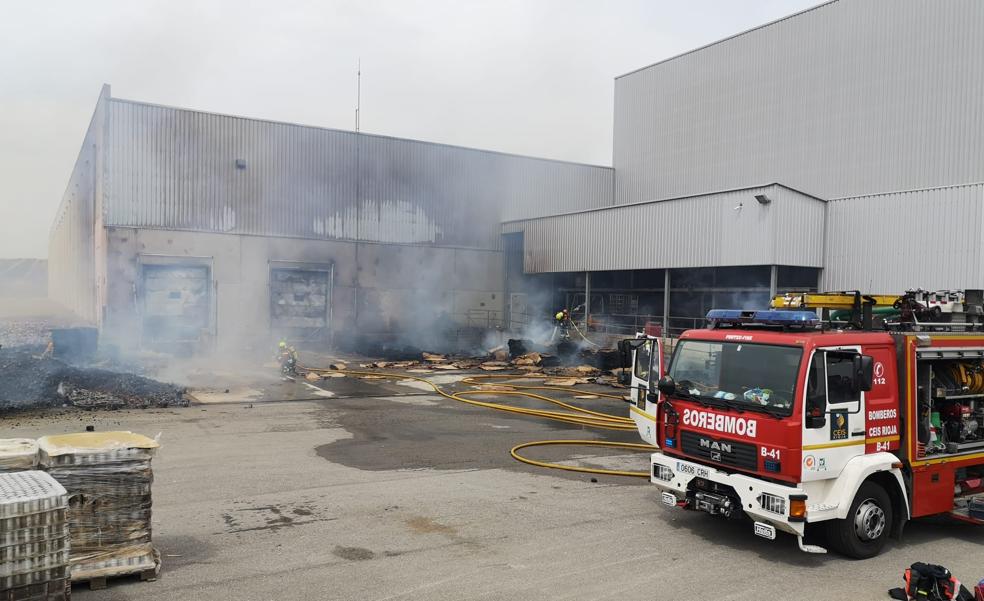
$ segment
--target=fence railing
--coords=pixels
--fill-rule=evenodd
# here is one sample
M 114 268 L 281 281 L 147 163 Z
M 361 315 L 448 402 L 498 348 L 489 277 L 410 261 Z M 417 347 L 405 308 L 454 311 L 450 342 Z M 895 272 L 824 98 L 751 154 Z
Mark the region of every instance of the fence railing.
M 704 327 L 706 320 L 702 317 L 692 317 L 670 316 L 665 324 L 661 315 L 643 314 L 636 315 L 624 314 L 611 314 L 613 315 L 592 316 L 591 331 L 631 335 L 643 331 L 647 323 L 653 323 L 660 327 L 663 337 L 678 337 L 683 331 Z
M 658 325 L 664 338 L 677 338 L 685 330 L 701 328 L 706 325 L 706 319 L 702 317 L 670 316 L 664 325 L 663 315 L 645 314 L 606 314 L 602 315 L 592 315 L 586 335 L 617 336 L 630 337 L 644 330 L 648 322 Z M 549 316 L 513 312 L 507 321 L 504 310 L 470 309 L 464 313 L 465 328 L 473 330 L 478 329 L 502 332 L 504 336 L 509 334 L 520 335 L 531 325 L 538 321 L 549 322 Z M 575 315 L 574 320 L 583 331 L 583 315 Z
M 465 312 L 465 322 L 468 327 L 492 329 L 497 328 L 505 328 L 504 312 L 496 310 L 474 309 L 470 309 Z

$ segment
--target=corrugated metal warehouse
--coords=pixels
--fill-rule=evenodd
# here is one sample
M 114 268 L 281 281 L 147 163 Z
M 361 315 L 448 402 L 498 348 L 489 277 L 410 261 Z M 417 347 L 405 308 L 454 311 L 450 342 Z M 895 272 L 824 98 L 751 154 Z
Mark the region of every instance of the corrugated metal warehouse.
M 976 0 L 835 0 L 615 78 L 614 140 L 615 206 L 588 210 L 571 208 L 562 215 L 504 223 L 502 232 L 513 237 L 510 288 L 535 295 L 542 286 L 555 290 L 551 302 L 589 302 L 591 310 L 623 323 L 659 320 L 674 330 L 700 323 L 699 318 L 713 307 L 761 308 L 771 292 L 792 289 L 860 290 L 896 294 L 908 288 L 984 288 L 981 224 L 984 174 L 984 37 L 984 3 Z M 608 307 L 631 307 L 624 316 Z
M 760 306 L 776 291 L 790 289 L 857 289 L 888 294 L 910 288 L 984 288 L 984 117 L 980 109 L 984 88 L 984 1 L 836 0 L 615 78 L 614 168 L 567 163 L 407 140 L 191 111 L 101 96 L 51 233 L 49 294 L 101 327 L 108 338 L 158 344 L 218 342 L 237 346 L 281 334 L 330 338 L 405 334 L 419 346 L 437 324 L 509 326 L 566 306 L 586 304 L 602 323 L 630 328 L 654 319 L 673 329 L 694 325 L 709 307 Z
M 99 325 L 108 339 L 159 346 L 208 341 L 238 345 L 275 334 L 302 337 L 348 336 L 411 332 L 415 340 L 438 324 L 462 326 L 502 321 L 504 276 L 499 223 L 505 219 L 534 216 L 564 207 L 587 207 L 611 200 L 612 169 L 377 136 L 190 111 L 112 98 L 104 87 L 50 239 L 52 297 Z
M 618 204 L 687 196 L 775 181 L 827 199 L 984 181 L 984 117 L 980 111 L 984 87 L 984 4 L 976 0 L 836 0 L 615 78 L 614 163 Z

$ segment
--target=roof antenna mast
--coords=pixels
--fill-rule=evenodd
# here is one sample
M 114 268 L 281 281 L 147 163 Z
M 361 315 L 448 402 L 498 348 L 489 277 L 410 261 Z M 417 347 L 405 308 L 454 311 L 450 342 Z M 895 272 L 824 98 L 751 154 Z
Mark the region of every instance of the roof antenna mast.
M 357 104 L 355 112 L 355 131 L 360 132 L 360 118 L 361 96 L 361 57 L 359 57 L 357 65 Z

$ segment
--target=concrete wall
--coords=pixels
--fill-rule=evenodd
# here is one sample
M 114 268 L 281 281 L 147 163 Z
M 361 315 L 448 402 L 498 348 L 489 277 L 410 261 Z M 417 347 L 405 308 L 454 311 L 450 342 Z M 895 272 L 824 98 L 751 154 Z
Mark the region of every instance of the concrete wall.
M 234 351 L 269 344 L 271 335 L 269 274 L 271 267 L 317 268 L 334 266 L 334 277 L 331 302 L 334 337 L 338 343 L 350 342 L 359 336 L 390 337 L 399 332 L 413 332 L 415 327 L 444 313 L 460 327 L 481 318 L 490 310 L 502 318 L 503 257 L 501 251 L 350 242 L 113 227 L 108 229 L 108 297 L 104 339 L 126 345 L 140 342 L 142 326 L 141 266 L 145 264 L 206 264 L 211 270 L 214 308 L 211 331 L 203 338 L 214 339 L 217 349 Z

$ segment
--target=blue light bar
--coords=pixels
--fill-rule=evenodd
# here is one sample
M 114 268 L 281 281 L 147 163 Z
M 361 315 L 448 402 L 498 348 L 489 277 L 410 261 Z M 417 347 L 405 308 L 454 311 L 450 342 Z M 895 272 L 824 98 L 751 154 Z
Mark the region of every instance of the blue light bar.
M 793 310 L 763 310 L 753 311 L 747 310 L 715 309 L 709 311 L 706 316 L 707 320 L 713 324 L 743 324 L 756 323 L 766 325 L 793 326 L 813 326 L 819 323 L 819 317 L 813 311 Z
M 719 323 L 745 323 L 753 321 L 754 311 L 723 309 L 714 309 L 707 312 L 706 319 L 709 321 Z
M 754 317 L 755 322 L 772 325 L 800 325 L 802 326 L 815 325 L 820 322 L 817 314 L 811 311 L 795 310 L 763 310 L 761 311 L 756 311 Z

